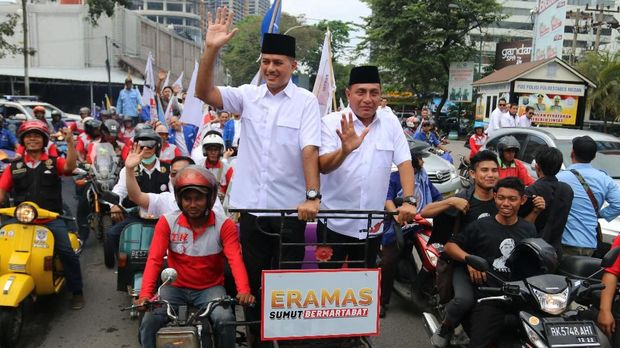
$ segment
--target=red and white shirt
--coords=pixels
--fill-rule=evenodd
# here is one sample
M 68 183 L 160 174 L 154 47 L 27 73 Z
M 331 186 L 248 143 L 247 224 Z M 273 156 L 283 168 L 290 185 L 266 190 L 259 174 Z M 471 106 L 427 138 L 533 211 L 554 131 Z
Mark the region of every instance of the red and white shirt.
M 162 146 L 159 157 L 159 160 L 166 163 L 171 163 L 171 162 L 175 157 L 182 156 L 181 152 L 175 144 L 174 144 L 167 143 Z
M 157 222 L 148 255 L 148 259 L 144 273 L 140 298 L 151 297 L 154 292 L 164 256 L 168 256 L 167 262 L 169 266 L 177 270 L 178 274 L 177 280 L 171 284 L 175 287 L 202 290 L 224 284 L 224 260 L 227 259 L 233 274 L 238 292 L 249 294 L 250 290 L 247 272 L 242 257 L 237 228 L 233 221 L 220 214 L 210 211 L 206 228 L 201 231 L 193 230 L 183 213 L 179 212 L 165 214 Z
M 228 186 L 231 181 L 233 174 L 233 167 L 226 162 L 223 162 L 221 159 L 214 165 L 208 162 L 210 161 L 205 160 L 205 168 L 207 169 L 214 175 L 220 186 L 220 191 L 223 195 L 227 192 Z

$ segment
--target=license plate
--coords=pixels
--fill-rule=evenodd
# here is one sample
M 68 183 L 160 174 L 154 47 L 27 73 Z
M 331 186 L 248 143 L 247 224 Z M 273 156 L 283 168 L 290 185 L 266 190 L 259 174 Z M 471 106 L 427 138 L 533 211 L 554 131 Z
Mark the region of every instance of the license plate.
M 544 325 L 549 347 L 555 347 L 559 348 L 566 347 L 595 347 L 600 346 L 596 328 L 594 323 L 590 321 L 582 321 L 578 322 L 562 322 L 552 323 L 548 322 Z

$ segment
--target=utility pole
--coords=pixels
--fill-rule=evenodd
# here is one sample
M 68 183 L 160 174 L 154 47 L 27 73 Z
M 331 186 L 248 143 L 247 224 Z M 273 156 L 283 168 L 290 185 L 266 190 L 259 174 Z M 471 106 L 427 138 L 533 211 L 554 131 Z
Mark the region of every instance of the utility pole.
M 580 10 L 574 11 L 568 11 L 567 18 L 573 18 L 574 20 L 573 32 L 572 47 L 569 63 L 572 65 L 576 62 L 576 52 L 578 35 L 581 29 L 580 24 L 580 20 L 586 20 L 591 18 L 590 14 L 584 12 Z M 586 25 L 587 27 L 587 22 Z
M 28 18 L 27 9 L 27 0 L 22 0 L 22 13 L 23 35 L 23 46 L 24 68 L 24 95 L 30 95 L 29 69 L 29 60 L 28 37 L 28 31 L 27 16 Z
M 615 9 L 611 9 L 611 6 L 605 6 L 597 4 L 594 9 L 588 6 L 590 5 L 586 5 L 586 11 L 595 13 L 596 23 L 593 23 L 593 28 L 596 24 L 597 30 L 594 51 L 598 52 L 600 44 L 600 39 L 602 28 L 603 23 L 604 25 L 604 13 L 620 13 L 620 5 Z

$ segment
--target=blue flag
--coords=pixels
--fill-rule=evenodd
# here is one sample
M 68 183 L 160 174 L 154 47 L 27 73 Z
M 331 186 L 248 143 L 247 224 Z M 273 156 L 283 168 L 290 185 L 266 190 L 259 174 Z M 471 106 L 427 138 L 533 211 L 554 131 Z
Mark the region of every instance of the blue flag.
M 262 22 L 261 29 L 261 39 L 265 33 L 279 33 L 279 25 L 281 10 L 281 0 L 274 0 L 274 2 L 268 11 L 266 12 Z M 270 31 L 270 26 L 273 20 L 273 26 Z

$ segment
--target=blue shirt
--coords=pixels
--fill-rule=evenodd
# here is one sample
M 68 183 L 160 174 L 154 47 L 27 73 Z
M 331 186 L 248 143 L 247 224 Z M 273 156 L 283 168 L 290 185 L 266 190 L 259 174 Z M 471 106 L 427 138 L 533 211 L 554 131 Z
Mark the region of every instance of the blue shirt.
M 413 135 L 413 139 L 423 141 L 428 143 L 432 146 L 438 146 L 440 143 L 439 139 L 432 132 L 427 135 L 428 134 L 421 132 L 423 131 L 418 131 Z
M 13 151 L 15 151 L 17 142 L 15 136 L 12 132 L 7 129 L 1 129 L 0 132 L 0 149 L 5 149 Z
M 577 163 L 569 166 L 567 170 L 560 171 L 557 175 L 557 179 L 570 185 L 574 192 L 574 196 L 566 225 L 562 237 L 562 245 L 584 248 L 597 248 L 597 228 L 598 219 L 592 203 L 583 187 L 577 178 L 570 170 L 575 169 L 583 176 L 586 182 L 590 187 L 597 201 L 600 209 L 606 201 L 609 205 L 599 211 L 598 216 L 610 221 L 616 218 L 620 213 L 620 189 L 613 179 L 604 172 L 594 168 L 588 163 Z
M 141 105 L 141 99 L 139 91 L 133 87 L 130 91 L 124 88 L 120 92 L 116 107 L 117 109 L 117 113 L 125 116 L 136 117 L 138 116 L 138 106 Z

